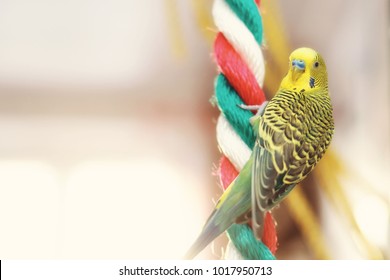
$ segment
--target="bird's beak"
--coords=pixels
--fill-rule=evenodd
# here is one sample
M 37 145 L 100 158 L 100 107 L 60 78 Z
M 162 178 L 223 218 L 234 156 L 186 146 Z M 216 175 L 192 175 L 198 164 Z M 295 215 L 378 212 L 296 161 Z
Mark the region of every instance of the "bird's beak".
M 303 70 L 302 70 L 296 67 L 293 67 L 291 71 L 291 77 L 293 82 L 296 82 L 302 74 L 305 71 Z
M 291 77 L 293 82 L 296 82 L 305 70 L 305 64 L 303 61 L 299 60 L 293 60 L 292 65 L 291 73 Z

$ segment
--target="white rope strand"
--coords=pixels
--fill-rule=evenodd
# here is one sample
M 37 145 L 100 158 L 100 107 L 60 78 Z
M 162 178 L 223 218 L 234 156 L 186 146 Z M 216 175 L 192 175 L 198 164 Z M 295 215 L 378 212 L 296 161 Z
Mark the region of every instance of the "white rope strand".
M 219 31 L 223 33 L 226 38 L 234 48 L 241 56 L 250 69 L 259 85 L 262 87 L 264 81 L 265 69 L 264 57 L 258 44 L 253 35 L 246 26 L 229 7 L 225 0 L 214 0 L 213 13 L 214 21 Z
M 231 125 L 223 115 L 221 114 L 218 119 L 216 130 L 216 135 L 218 144 L 220 148 L 223 153 L 229 160 L 233 164 L 236 169 L 240 171 L 249 159 L 252 151 L 242 140 Z

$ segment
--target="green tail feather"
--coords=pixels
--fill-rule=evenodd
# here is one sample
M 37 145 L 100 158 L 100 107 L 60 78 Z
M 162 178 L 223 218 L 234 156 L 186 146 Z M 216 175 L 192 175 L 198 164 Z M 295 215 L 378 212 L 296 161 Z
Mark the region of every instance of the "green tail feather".
M 219 210 L 214 210 L 213 214 L 211 215 L 199 236 L 190 248 L 185 256 L 185 259 L 192 259 L 197 255 L 210 243 L 227 229 L 233 223 L 224 223 L 226 224 L 222 226 L 220 225 L 216 225 L 215 220 L 216 222 Z

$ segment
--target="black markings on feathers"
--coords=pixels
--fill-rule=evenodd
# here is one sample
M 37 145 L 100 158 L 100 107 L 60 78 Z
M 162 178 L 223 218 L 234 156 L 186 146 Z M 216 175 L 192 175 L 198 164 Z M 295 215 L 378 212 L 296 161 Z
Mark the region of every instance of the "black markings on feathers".
M 259 164 L 262 168 L 260 179 L 262 191 L 260 191 L 262 198 L 259 199 L 261 208 L 266 209 L 270 209 L 278 202 L 298 183 L 303 180 L 321 158 L 329 144 L 333 131 L 333 124 L 332 111 L 329 96 L 319 91 L 306 91 L 303 89 L 299 91 L 295 88 L 292 90 L 284 90 L 278 93 L 268 104 L 262 119 L 261 119 L 258 144 L 266 150 L 267 156 L 263 155 Z M 270 188 L 274 188 L 274 192 L 270 192 Z

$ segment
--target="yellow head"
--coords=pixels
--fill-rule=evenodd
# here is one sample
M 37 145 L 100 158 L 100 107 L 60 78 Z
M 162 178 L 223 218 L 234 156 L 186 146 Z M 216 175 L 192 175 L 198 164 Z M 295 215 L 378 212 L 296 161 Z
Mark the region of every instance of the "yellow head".
M 314 50 L 310 48 L 300 48 L 293 51 L 290 56 L 289 61 L 289 70 L 287 74 L 282 81 L 280 88 L 283 89 L 290 89 L 290 90 L 295 88 L 299 91 L 303 89 L 306 91 L 318 88 L 327 89 L 328 85 L 326 66 L 324 61 L 320 54 Z

